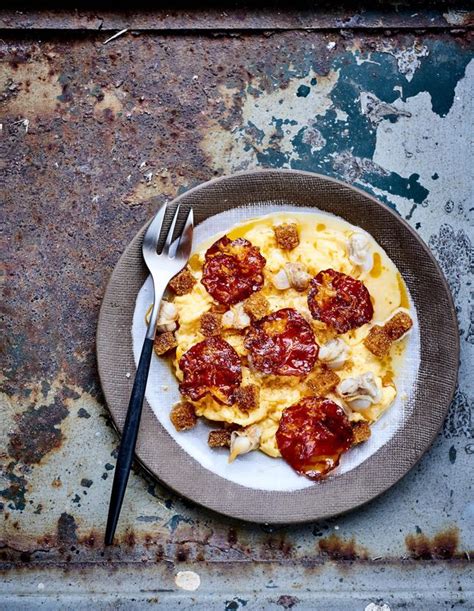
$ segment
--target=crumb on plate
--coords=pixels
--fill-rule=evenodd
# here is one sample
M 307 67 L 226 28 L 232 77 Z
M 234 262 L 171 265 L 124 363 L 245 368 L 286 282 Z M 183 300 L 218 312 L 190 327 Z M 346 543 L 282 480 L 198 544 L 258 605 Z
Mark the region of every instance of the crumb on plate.
M 202 314 L 200 320 L 200 328 L 201 332 L 205 337 L 209 337 L 220 334 L 222 327 L 222 316 L 220 313 L 208 311 Z
M 250 384 L 248 385 L 239 387 L 234 393 L 233 398 L 238 408 L 242 411 L 247 413 L 252 410 L 258 408 L 259 402 L 259 388 L 254 384 Z
M 173 349 L 177 347 L 177 342 L 173 332 L 168 331 L 156 334 L 154 342 L 154 350 L 157 355 L 161 356 Z
M 363 442 L 369 439 L 371 435 L 371 431 L 368 422 L 364 421 L 365 420 L 361 420 L 356 422 L 352 422 L 351 424 L 354 436 L 353 444 L 355 445 Z
M 180 432 L 194 428 L 197 422 L 197 418 L 193 406 L 190 402 L 182 402 L 175 405 L 170 412 L 170 419 L 176 430 Z
M 213 448 L 226 447 L 230 447 L 231 430 L 220 429 L 216 430 L 210 431 L 208 438 L 208 443 L 209 447 Z
M 398 312 L 388 321 L 385 324 L 383 328 L 385 332 L 392 341 L 395 341 L 399 339 L 408 331 L 409 331 L 413 324 L 412 320 L 409 315 L 404 312 Z
M 184 295 L 190 293 L 196 283 L 196 280 L 189 270 L 185 268 L 170 280 L 169 287 L 174 291 L 176 295 Z
M 266 297 L 259 292 L 257 292 L 250 296 L 244 303 L 244 309 L 245 313 L 249 315 L 252 320 L 258 320 L 262 318 L 268 314 L 270 309 L 269 303 Z
M 399 339 L 412 327 L 413 323 L 409 315 L 404 312 L 398 312 L 388 321 L 383 326 L 375 325 L 371 328 L 368 334 L 364 340 L 365 347 L 376 356 L 380 358 L 386 355 L 389 351 L 393 342 Z
M 324 364 L 316 363 L 315 367 L 311 376 L 305 381 L 310 390 L 317 396 L 324 396 L 335 388 L 340 381 L 339 376 L 331 369 Z
M 371 353 L 380 358 L 384 356 L 389 352 L 392 342 L 390 338 L 382 327 L 378 325 L 374 325 L 370 330 L 364 341 L 364 345 Z
M 274 226 L 274 231 L 276 240 L 279 247 L 284 250 L 291 250 L 298 246 L 300 242 L 298 233 L 298 229 L 296 223 L 284 223 Z

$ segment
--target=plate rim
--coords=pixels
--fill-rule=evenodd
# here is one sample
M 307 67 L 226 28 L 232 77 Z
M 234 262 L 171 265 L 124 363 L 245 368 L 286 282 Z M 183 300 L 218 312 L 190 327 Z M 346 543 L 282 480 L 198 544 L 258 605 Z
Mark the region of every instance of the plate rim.
M 256 517 L 243 515 L 241 511 L 223 510 L 208 502 L 203 502 L 184 493 L 173 484 L 159 475 L 137 451 L 134 457 L 147 474 L 175 492 L 206 509 L 236 519 L 256 523 L 287 524 L 308 523 L 341 515 L 364 505 L 375 499 L 391 488 L 413 469 L 432 445 L 442 426 L 455 392 L 459 367 L 460 341 L 454 301 L 449 285 L 439 264 L 433 254 L 419 234 L 392 208 L 364 190 L 332 177 L 312 172 L 287 169 L 255 169 L 217 177 L 199 184 L 179 195 L 167 204 L 171 207 L 203 190 L 211 188 L 219 183 L 240 178 L 248 178 L 288 176 L 316 179 L 356 193 L 363 199 L 367 199 L 392 217 L 392 222 L 401 224 L 421 247 L 433 266 L 446 298 L 450 316 L 446 325 L 455 331 L 452 337 L 453 367 L 447 372 L 449 389 L 444 406 L 435 426 L 430 426 L 430 435 L 423 443 L 423 447 L 417 450 L 414 458 L 409 459 L 409 466 L 392 478 L 375 493 L 339 511 L 329 510 L 318 515 L 298 516 L 290 516 L 280 521 L 277 516 Z M 96 340 L 96 355 L 99 376 L 106 404 L 112 419 L 113 426 L 120 436 L 122 424 L 110 404 L 106 378 L 108 374 L 105 370 L 102 358 L 103 354 L 104 330 L 110 325 L 105 320 L 105 307 L 113 287 L 117 271 L 126 260 L 131 248 L 136 246 L 142 237 L 150 219 L 133 236 L 115 265 L 106 286 L 99 313 Z M 265 496 L 304 494 L 326 483 L 319 483 L 314 486 L 291 492 L 269 491 L 250 489 L 209 472 L 215 477 L 233 487 Z M 178 445 L 161 425 L 145 399 L 143 411 L 149 410 L 158 424 L 162 435 L 166 436 L 179 448 L 179 452 L 184 453 L 188 456 L 191 463 L 200 464 Z M 345 474 L 331 478 L 325 481 L 334 481 L 356 471 L 376 455 L 378 450 L 358 467 Z M 154 204 L 161 196 L 155 196 L 143 201 L 143 204 Z M 422 352 L 420 358 L 420 370 L 422 363 Z M 200 469 L 208 470 L 199 465 Z M 400 430 L 405 429 L 403 424 Z

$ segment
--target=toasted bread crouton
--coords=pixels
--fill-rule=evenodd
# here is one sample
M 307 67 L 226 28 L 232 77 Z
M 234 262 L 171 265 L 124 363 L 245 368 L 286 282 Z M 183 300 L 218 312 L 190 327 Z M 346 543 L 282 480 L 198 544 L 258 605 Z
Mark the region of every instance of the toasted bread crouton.
M 209 337 L 220 334 L 222 327 L 222 315 L 216 312 L 209 312 L 202 313 L 200 320 L 200 328 L 201 332 L 205 337 Z
M 382 326 L 374 325 L 370 330 L 363 343 L 366 348 L 376 356 L 380 358 L 385 356 L 389 352 L 392 342 Z
M 395 341 L 399 339 L 411 328 L 413 324 L 412 320 L 409 315 L 404 312 L 398 312 L 388 321 L 385 324 L 383 328 L 385 332 L 392 341 Z
M 196 280 L 189 270 L 185 268 L 170 280 L 169 287 L 173 290 L 176 295 L 184 295 L 190 292 L 193 288 L 196 283 Z
M 353 432 L 354 437 L 353 444 L 355 445 L 363 442 L 369 439 L 371 435 L 371 430 L 368 422 L 361 420 L 362 421 L 352 422 L 351 424 Z
M 258 320 L 266 316 L 269 312 L 269 303 L 265 296 L 258 292 L 251 295 L 244 303 L 244 312 L 253 320 Z
M 230 447 L 231 430 L 220 429 L 218 430 L 210 431 L 208 438 L 208 443 L 209 447 L 213 448 L 226 447 Z
M 335 388 L 340 381 L 339 376 L 331 369 L 325 365 L 317 362 L 311 376 L 305 381 L 310 390 L 317 396 L 324 396 Z
M 177 342 L 173 333 L 173 332 L 166 331 L 166 332 L 156 334 L 154 342 L 154 350 L 156 354 L 160 356 L 166 353 L 171 350 L 177 346 Z
M 193 405 L 189 402 L 182 402 L 175 405 L 170 412 L 170 419 L 177 431 L 183 431 L 191 429 L 196 425 L 197 419 Z
M 240 387 L 234 392 L 233 397 L 235 403 L 240 410 L 247 413 L 252 410 L 258 408 L 259 402 L 259 387 L 253 384 L 248 385 Z
M 274 226 L 274 231 L 277 244 L 281 249 L 286 250 L 291 250 L 298 246 L 300 242 L 298 233 L 298 229 L 296 223 L 284 223 Z
M 365 347 L 375 355 L 380 358 L 384 356 L 389 352 L 392 342 L 397 341 L 412 327 L 413 323 L 409 315 L 404 312 L 397 312 L 390 320 L 385 323 L 383 327 L 376 325 L 373 326 L 364 340 Z

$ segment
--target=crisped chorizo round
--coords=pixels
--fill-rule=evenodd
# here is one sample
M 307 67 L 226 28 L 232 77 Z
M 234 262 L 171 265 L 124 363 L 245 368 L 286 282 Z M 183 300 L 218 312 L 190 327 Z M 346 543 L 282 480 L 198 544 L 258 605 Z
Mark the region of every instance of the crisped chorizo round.
M 232 305 L 242 301 L 261 288 L 264 282 L 263 271 L 266 261 L 259 249 L 251 244 L 248 240 L 241 238 L 230 240 L 227 236 L 223 236 L 212 245 L 206 252 L 203 270 L 202 283 L 210 295 L 221 304 Z
M 241 361 L 239 356 L 233 347 L 220 337 L 212 336 L 192 346 L 180 359 L 179 366 L 183 373 L 183 381 L 179 384 L 180 393 L 193 400 L 197 400 L 209 393 L 223 403 L 231 403 L 231 397 L 242 381 Z
M 321 479 L 339 464 L 340 456 L 351 447 L 353 440 L 353 431 L 349 421 L 342 408 L 331 400 L 319 397 L 307 397 L 284 410 L 276 435 L 277 445 L 285 461 L 296 471 L 314 480 Z
M 308 297 L 308 306 L 314 319 L 322 321 L 339 333 L 345 333 L 350 330 L 357 328 L 370 321 L 373 316 L 373 307 L 369 292 L 362 282 L 352 277 L 332 269 L 320 271 L 311 282 L 311 287 Z
M 284 308 L 267 316 L 252 324 L 248 329 L 245 340 L 245 346 L 249 351 L 249 356 L 252 367 L 266 374 L 303 376 L 310 372 L 314 365 L 317 358 L 319 348 L 316 343 L 313 331 L 309 323 L 295 310 L 291 308 Z

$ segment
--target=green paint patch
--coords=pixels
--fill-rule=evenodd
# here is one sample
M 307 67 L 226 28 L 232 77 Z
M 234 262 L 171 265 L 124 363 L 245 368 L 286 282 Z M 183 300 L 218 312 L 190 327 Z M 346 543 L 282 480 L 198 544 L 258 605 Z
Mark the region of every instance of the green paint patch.
M 11 462 L 4 471 L 4 479 L 8 482 L 8 486 L 2 490 L 0 490 L 0 496 L 4 498 L 8 503 L 8 507 L 13 510 L 23 511 L 26 505 L 26 501 L 25 497 L 27 485 L 27 481 L 25 477 L 16 475 L 13 471 L 16 463 Z
M 311 90 L 307 85 L 300 85 L 296 93 L 297 97 L 302 97 L 304 98 L 308 96 Z

